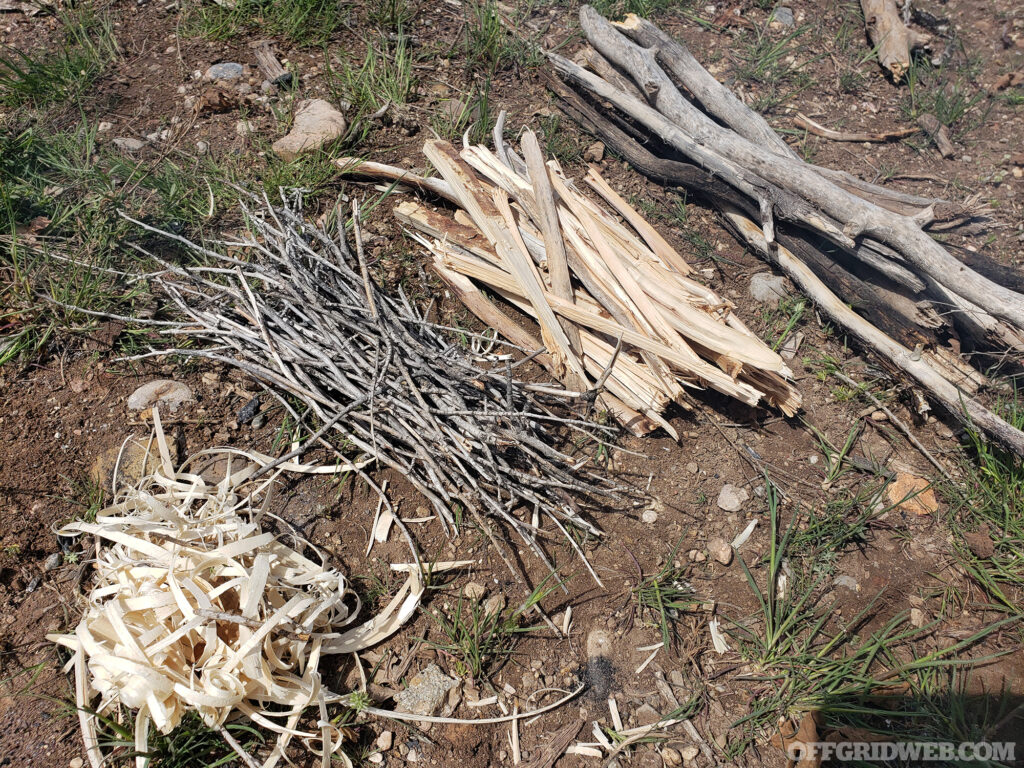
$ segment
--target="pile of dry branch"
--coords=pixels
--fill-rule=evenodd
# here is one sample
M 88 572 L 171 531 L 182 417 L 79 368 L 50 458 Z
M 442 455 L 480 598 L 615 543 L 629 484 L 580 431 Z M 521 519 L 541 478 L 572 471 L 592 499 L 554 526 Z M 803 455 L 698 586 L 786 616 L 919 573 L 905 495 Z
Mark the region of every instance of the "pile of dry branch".
M 602 207 L 580 192 L 555 161 L 544 162 L 536 137 L 528 130 L 522 137 L 523 160 L 496 135 L 497 154 L 477 145 L 458 151 L 447 142 L 429 141 L 423 151 L 443 180 L 427 180 L 394 168 L 344 159 L 337 162 L 346 172 L 395 179 L 430 190 L 458 206 L 454 215 L 410 201 L 397 205 L 395 213 L 432 255 L 434 270 L 478 318 L 523 348 L 547 351 L 537 359 L 572 390 L 595 393 L 602 406 L 636 434 L 644 434 L 659 426 L 675 436 L 675 431 L 661 414 L 671 401 L 686 406 L 685 387 L 709 387 L 754 406 L 764 399 L 792 415 L 800 406 L 800 395 L 787 380 L 789 372 L 782 358 L 750 332 L 732 311 L 733 305 L 691 277 L 691 267 L 593 168 L 584 180 L 610 207 Z M 485 296 L 481 286 L 538 321 L 541 339 L 533 338 Z
M 392 503 L 364 469 L 370 462 L 397 472 L 431 503 L 447 533 L 456 529 L 456 516 L 465 511 L 488 536 L 514 575 L 521 573 L 492 525 L 496 519 L 518 533 L 544 562 L 548 562 L 537 540 L 538 527 L 549 519 L 562 532 L 570 525 L 597 535 L 599 531 L 582 512 L 579 504 L 612 496 L 622 489 L 584 468 L 588 461 L 558 451 L 569 431 L 586 441 L 606 441 L 614 430 L 572 415 L 580 399 L 557 387 L 521 382 L 510 354 L 476 354 L 460 345 L 452 330 L 430 323 L 399 289 L 397 298 L 385 293 L 370 280 L 362 246 L 358 206 L 353 202 L 354 251 L 327 227 L 305 221 L 297 192 L 278 207 L 254 197 L 245 211 L 252 232 L 240 240 L 208 248 L 137 222 L 139 226 L 186 246 L 203 265 L 180 267 L 151 256 L 166 268 L 152 278 L 154 286 L 179 311 L 182 321 L 149 321 L 180 345 L 155 349 L 143 356 L 183 354 L 233 365 L 265 386 L 281 405 L 304 443 L 269 466 L 273 467 L 314 445 L 326 447 L 339 471 L 352 471 L 379 495 L 387 513 L 397 520 Z M 339 229 L 344 230 L 344 211 L 338 211 Z
M 969 252 L 956 257 L 932 236 L 974 223 L 970 206 L 905 194 L 862 181 L 853 175 L 805 163 L 765 122 L 699 64 L 686 47 L 650 22 L 632 15 L 614 25 L 588 5 L 580 10 L 581 26 L 590 45 L 575 62 L 553 53 L 548 54 L 556 72 L 579 91 L 552 77 L 549 84 L 560 96 L 565 110 L 641 171 L 659 181 L 683 186 L 715 205 L 738 238 L 788 275 L 835 322 L 927 390 L 946 409 L 1020 455 L 1024 455 L 1024 435 L 986 408 L 974 397 L 985 378 L 965 361 L 962 351 L 984 353 L 985 367 L 1000 360 L 1016 361 L 1024 347 L 1024 282 L 1020 275 Z

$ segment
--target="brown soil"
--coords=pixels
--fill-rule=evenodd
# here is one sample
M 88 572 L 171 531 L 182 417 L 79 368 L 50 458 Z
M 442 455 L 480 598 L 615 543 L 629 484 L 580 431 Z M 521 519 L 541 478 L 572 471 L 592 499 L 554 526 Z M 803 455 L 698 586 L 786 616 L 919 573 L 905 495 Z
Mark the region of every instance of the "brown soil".
M 681 622 L 678 648 L 634 674 L 660 635 L 648 618 L 634 615 L 629 593 L 641 574 L 652 574 L 674 550 L 695 590 L 723 615 L 743 620 L 758 608 L 738 561 L 726 567 L 706 557 L 706 543 L 717 535 L 731 541 L 754 517 L 761 522 L 740 554 L 763 585 L 769 543 L 762 478 L 751 465 L 762 460 L 787 496 L 783 520 L 800 504 L 814 510 L 841 496 L 847 480 L 825 488 L 822 455 L 806 421 L 840 446 L 865 405 L 836 400 L 833 384 L 818 379 L 819 359 L 829 355 L 856 370 L 855 354 L 810 311 L 801 327 L 806 338 L 793 366 L 806 405 L 800 419 L 786 419 L 698 392 L 695 412 L 671 414 L 682 444 L 658 436 L 621 443 L 646 459 L 615 451 L 609 470 L 650 490 L 659 516 L 653 525 L 640 520 L 644 508 L 620 510 L 595 519 L 606 535 L 587 552 L 605 588 L 597 587 L 566 545 L 553 538 L 550 552 L 568 577 L 568 594 L 553 592 L 543 605 L 549 617 L 573 607 L 572 638 L 558 640 L 545 631 L 523 640 L 515 657 L 480 687 L 512 685 L 523 697 L 544 686 L 570 688 L 587 675 L 586 636 L 594 628 L 610 630 L 614 645 L 609 685 L 627 725 L 645 702 L 665 712 L 653 675 L 682 673 L 677 698 L 703 697 L 693 724 L 710 741 L 722 739 L 766 689 L 735 654 L 715 655 L 702 613 Z M 262 429 L 236 425 L 236 412 L 258 387 L 234 373 L 194 365 L 129 367 L 94 349 L 0 371 L 0 674 L 0 766 L 64 766 L 82 754 L 76 721 L 67 706 L 73 691 L 45 634 L 73 629 L 80 611 L 79 583 L 89 575 L 73 562 L 44 573 L 44 561 L 59 548 L 52 528 L 83 511 L 85 480 L 99 457 L 149 429 L 126 410 L 125 400 L 135 387 L 151 378 L 174 377 L 190 385 L 198 398 L 170 424 L 184 454 L 223 443 L 268 450 L 282 415 L 272 412 Z M 141 136 L 172 125 L 173 116 L 192 127 L 176 140 L 185 153 L 206 140 L 217 157 L 244 164 L 279 134 L 270 112 L 251 109 L 256 138 L 237 135 L 241 111 L 196 116 L 186 101 L 202 90 L 191 74 L 221 60 L 256 65 L 246 42 L 217 43 L 175 36 L 178 13 L 162 3 L 117 2 L 112 8 L 125 58 L 103 78 L 86 104 L 87 119 L 115 123 L 108 136 Z M 943 620 L 920 647 L 928 651 L 968 637 L 994 618 L 978 607 L 986 601 L 952 557 L 942 499 L 938 514 L 924 517 L 894 510 L 870 529 L 864 542 L 841 555 L 818 600 L 840 619 L 854 617 L 876 597 L 866 632 L 915 607 Z M 791 138 L 816 161 L 910 192 L 961 199 L 976 192 L 991 203 L 1000 226 L 989 239 L 958 242 L 1012 264 L 1020 260 L 1022 184 L 1006 161 L 1024 131 L 1024 111 L 992 98 L 983 122 L 955 136 L 961 155 L 945 161 L 923 143 L 839 144 L 795 134 Z M 837 87 L 846 56 L 868 51 L 851 6 L 818 0 L 794 0 L 797 23 L 814 25 L 797 57 L 812 58 L 813 85 L 773 110 L 770 120 L 782 130 L 797 109 L 836 129 L 883 130 L 904 125 L 905 92 L 868 65 L 855 93 Z M 306 478 L 289 480 L 278 499 L 282 512 L 349 574 L 388 576 L 385 563 L 407 559 L 404 544 L 394 540 L 363 556 L 376 501 L 360 486 Z M 410 27 L 417 45 L 453 50 L 451 60 L 436 56 L 421 63 L 419 100 L 397 113 L 360 151 L 373 159 L 420 167 L 431 114 L 471 85 L 458 57 L 462 10 L 445 3 L 426 3 Z M 1001 74 L 1024 68 L 1024 15 L 1012 0 L 936 0 L 917 4 L 949 19 L 963 45 L 956 66 L 972 65 L 975 86 L 991 88 Z M 506 727 L 436 726 L 425 732 L 372 722 L 360 728 L 367 739 L 386 726 L 397 733 L 387 764 L 399 764 L 398 743 L 404 742 L 431 765 L 511 765 Z M 699 205 L 692 205 L 689 223 L 708 239 L 719 262 L 699 262 L 713 288 L 736 300 L 741 316 L 756 329 L 766 329 L 762 308 L 747 296 L 748 278 L 766 267 L 734 242 Z M 435 523 L 416 527 L 417 543 L 427 559 L 479 558 L 481 565 L 454 582 L 478 581 L 515 603 L 525 592 L 472 528 L 448 541 Z M 534 71 L 512 68 L 497 75 L 490 108 L 508 110 L 510 133 L 557 111 Z M 684 254 L 698 258 L 667 214 L 676 206 L 677 192 L 655 186 L 608 156 L 600 168 L 621 193 L 650 203 L 660 229 Z M 737 60 L 736 29 L 704 29 L 682 14 L 660 17 L 722 79 L 730 83 Z M 608 723 L 606 702 L 587 696 L 519 730 L 525 760 L 537 756 L 552 733 L 581 717 L 586 741 L 592 719 Z M 927 477 L 932 470 L 887 423 L 867 420 L 856 454 Z M 970 653 L 1015 652 L 971 678 L 972 693 L 981 698 L 1007 685 L 1014 696 L 1024 696 L 1016 635 L 998 633 Z M 402 240 L 384 205 L 367 226 L 383 280 L 405 276 L 403 257 L 415 249 Z M 949 460 L 959 444 L 942 421 L 918 419 L 906 394 L 892 406 L 931 451 Z M 54 33 L 52 19 L 0 16 L 0 43 L 31 48 Z M 573 37 L 575 9 L 540 3 L 528 21 L 553 45 Z M 325 94 L 320 52 L 278 46 L 302 75 L 304 96 Z M 422 615 L 385 645 L 400 655 L 435 627 Z M 752 496 L 740 513 L 725 513 L 714 503 L 724 483 L 745 486 Z M 353 27 L 331 45 L 332 52 L 361 62 L 360 11 L 354 12 Z M 782 765 L 782 755 L 763 738 L 737 762 Z M 398 477 L 389 477 L 402 512 L 413 518 L 421 502 Z M 454 672 L 452 658 L 421 646 L 409 674 L 433 661 Z M 661 765 L 653 747 L 642 746 L 621 764 Z M 836 50 L 835 35 L 854 18 L 853 54 Z M 533 586 L 546 576 L 539 562 L 523 554 L 525 578 Z M 963 610 L 941 612 L 946 587 L 961 594 Z M 736 3 L 758 27 L 767 20 L 756 2 Z M 341 664 L 332 683 L 345 686 L 353 671 Z M 595 760 L 567 756 L 558 765 L 597 765 Z M 349 194 L 368 194 L 359 184 L 334 183 Z M 559 129 L 588 144 L 564 118 Z M 449 600 L 452 593 L 437 593 L 428 609 Z M 758 85 L 742 84 L 748 98 L 757 98 Z M 725 9 L 694 8 L 704 18 Z M 462 707 L 456 714 L 473 718 L 481 713 Z

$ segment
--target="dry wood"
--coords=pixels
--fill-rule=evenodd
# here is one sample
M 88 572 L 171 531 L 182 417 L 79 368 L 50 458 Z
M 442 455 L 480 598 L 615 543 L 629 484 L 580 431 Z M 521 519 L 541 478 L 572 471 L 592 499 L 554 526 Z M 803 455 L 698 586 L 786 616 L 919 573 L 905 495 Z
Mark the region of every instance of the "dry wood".
M 538 214 L 537 221 L 542 233 L 549 277 L 552 290 L 558 297 L 574 302 L 574 296 L 564 242 L 560 234 L 553 190 L 539 145 L 533 131 L 524 131 L 521 140 L 521 146 L 532 184 Z M 577 356 L 582 352 L 579 332 L 570 322 L 564 322 L 563 328 L 569 341 L 572 352 Z M 585 380 L 571 373 L 565 382 L 570 389 L 585 389 Z
M 281 88 L 288 88 L 292 85 L 293 75 L 282 66 L 274 53 L 270 41 L 260 41 L 252 45 L 258 68 L 265 79 L 275 86 Z
M 883 67 L 891 73 L 894 81 L 900 81 L 910 65 L 911 50 L 918 45 L 920 41 L 916 34 L 909 30 L 903 22 L 895 0 L 860 0 L 870 40 L 877 50 L 879 61 Z
M 991 438 L 1016 454 L 1024 456 L 1024 433 L 1006 422 L 949 382 L 931 367 L 920 354 L 899 344 L 873 326 L 836 298 L 808 267 L 784 247 L 769 248 L 758 227 L 738 210 L 726 208 L 725 213 L 728 220 L 748 244 L 755 248 L 787 274 L 801 290 L 813 300 L 823 312 L 897 367 L 903 370 L 924 387 L 951 413 L 973 428 L 980 429 Z
M 785 379 L 791 374 L 780 356 L 769 349 L 732 314 L 732 305 L 687 275 L 693 270 L 665 240 L 592 169 L 587 181 L 612 207 L 614 214 L 580 192 L 553 162 L 545 164 L 532 135 L 524 137 L 525 164 L 520 168 L 511 149 L 504 146 L 505 161 L 481 147 L 467 147 L 460 153 L 441 142 L 429 142 L 424 151 L 444 179 L 436 193 L 460 205 L 453 218 L 408 201 L 395 206 L 395 215 L 433 255 L 436 272 L 476 316 L 521 347 L 537 345 L 537 340 L 491 303 L 475 286 L 481 284 L 538 322 L 546 355 L 537 360 L 569 385 L 597 381 L 608 391 L 593 390 L 604 407 L 631 430 L 641 433 L 658 426 L 677 436 L 660 412 L 672 401 L 688 408 L 686 388 L 708 386 L 751 405 L 767 400 L 791 415 L 800 407 L 799 393 Z M 365 176 L 395 179 L 406 178 L 400 169 L 364 164 L 357 171 Z
M 956 149 L 949 137 L 947 128 L 934 115 L 925 113 L 918 116 L 917 121 L 919 125 L 929 136 L 934 141 L 939 152 L 943 158 L 950 158 L 956 155 Z
M 922 229 L 917 221 L 888 211 L 835 185 L 797 158 L 770 154 L 745 138 L 715 123 L 684 98 L 656 62 L 652 51 L 640 47 L 618 31 L 588 5 L 580 10 L 581 23 L 590 41 L 606 58 L 629 72 L 646 93 L 650 93 L 657 110 L 616 90 L 599 78 L 558 55 L 549 54 L 557 70 L 607 100 L 647 126 L 663 140 L 718 173 L 760 202 L 766 195 L 754 192 L 758 177 L 814 203 L 824 215 L 843 223 L 841 243 L 849 246 L 854 238 L 869 236 L 900 252 L 914 268 L 1014 326 L 1024 327 L 1024 297 L 964 267 Z M 816 228 L 835 237 L 822 216 Z
M 962 206 L 884 189 L 832 170 L 810 166 L 797 159 L 765 123 L 709 75 L 683 47 L 648 22 L 632 16 L 618 26 L 630 36 L 624 36 L 587 6 L 579 12 L 586 37 L 610 65 L 631 76 L 638 86 L 626 92 L 554 54 L 551 58 L 557 72 L 615 109 L 608 114 L 560 84 L 552 84 L 572 116 L 652 178 L 698 190 L 716 205 L 760 223 L 762 241 L 768 252 L 780 246 L 815 279 L 827 282 L 834 305 L 852 304 L 861 315 L 855 335 L 871 345 L 878 337 L 860 333 L 866 327 L 904 350 L 913 349 L 914 365 L 903 368 L 921 383 L 934 384 L 933 395 L 945 406 L 962 415 L 958 397 L 967 397 L 966 411 L 981 414 L 975 425 L 1005 445 L 1021 448 L 1015 434 L 1006 430 L 1007 425 L 970 398 L 984 378 L 943 345 L 947 336 L 959 337 L 971 347 L 1000 354 L 1023 349 L 1021 276 L 968 253 L 958 260 L 923 231 L 923 227 L 959 226 L 971 215 L 971 201 Z M 651 134 L 668 146 L 683 152 L 695 165 L 654 156 L 647 148 Z M 659 59 L 725 128 L 698 110 L 662 71 Z
M 793 122 L 796 127 L 801 128 L 815 135 L 835 141 L 846 142 L 885 142 L 914 135 L 919 132 L 920 128 L 905 128 L 879 132 L 856 132 L 838 131 L 824 127 L 802 113 L 798 113 Z

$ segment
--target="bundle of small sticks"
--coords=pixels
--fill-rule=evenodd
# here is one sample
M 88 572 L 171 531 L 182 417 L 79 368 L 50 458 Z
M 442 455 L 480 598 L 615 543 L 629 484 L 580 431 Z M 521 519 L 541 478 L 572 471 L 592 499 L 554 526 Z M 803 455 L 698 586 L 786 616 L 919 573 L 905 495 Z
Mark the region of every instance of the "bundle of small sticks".
M 427 189 L 459 206 L 453 215 L 410 200 L 397 206 L 394 212 L 432 256 L 432 267 L 462 302 L 485 323 L 523 348 L 547 350 L 537 359 L 571 390 L 596 391 L 602 407 L 638 436 L 660 427 L 678 437 L 662 413 L 671 401 L 688 408 L 685 389 L 709 387 L 753 406 L 765 400 L 791 415 L 800 407 L 800 393 L 786 380 L 790 373 L 782 358 L 757 338 L 732 311 L 734 306 L 694 279 L 690 265 L 592 168 L 584 180 L 607 205 L 606 209 L 581 192 L 553 159 L 545 163 L 535 135 L 527 130 L 522 137 L 523 159 L 503 143 L 500 130 L 495 131 L 497 154 L 475 145 L 459 151 L 444 141 L 429 141 L 423 151 L 442 179 L 425 179 L 400 169 L 343 159 L 336 162 L 347 172 L 390 179 Z M 536 320 L 541 339 L 534 338 L 482 293 L 481 286 Z
M 600 533 L 580 510 L 580 503 L 612 496 L 623 489 L 585 469 L 586 462 L 556 450 L 568 432 L 602 443 L 615 431 L 574 415 L 587 409 L 587 402 L 555 385 L 520 381 L 511 354 L 491 354 L 495 339 L 486 338 L 480 355 L 462 347 L 453 331 L 428 322 L 399 288 L 397 297 L 380 290 L 370 279 L 362 246 L 358 205 L 350 217 L 356 249 L 345 243 L 343 211 L 338 214 L 338 235 L 304 219 L 298 193 L 279 207 L 256 197 L 244 208 L 252 236 L 224 244 L 223 250 L 197 245 L 177 235 L 135 224 L 183 245 L 199 257 L 202 266 L 180 267 L 151 256 L 165 267 L 154 279 L 157 289 L 175 305 L 183 321 L 152 321 L 163 333 L 188 343 L 153 350 L 144 356 L 176 354 L 208 359 L 234 366 L 263 384 L 285 409 L 303 439 L 298 449 L 267 464 L 268 471 L 314 445 L 324 446 L 336 470 L 354 472 L 378 494 L 388 513 L 398 522 L 390 501 L 364 467 L 392 468 L 431 503 L 447 533 L 454 530 L 462 510 L 484 531 L 513 574 L 520 574 L 492 524 L 495 519 L 517 533 L 547 562 L 537 539 L 538 528 L 548 519 L 579 549 L 566 527 Z

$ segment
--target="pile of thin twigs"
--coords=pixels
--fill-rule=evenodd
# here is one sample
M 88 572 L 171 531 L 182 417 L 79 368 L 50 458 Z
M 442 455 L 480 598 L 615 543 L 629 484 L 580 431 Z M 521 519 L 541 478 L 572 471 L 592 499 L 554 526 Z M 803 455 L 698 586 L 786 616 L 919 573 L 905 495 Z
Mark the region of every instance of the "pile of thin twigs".
M 206 265 L 179 267 L 157 259 L 166 269 L 154 277 L 154 285 L 171 300 L 185 320 L 157 326 L 161 333 L 181 340 L 174 348 L 154 349 L 144 356 L 175 354 L 209 359 L 235 366 L 265 385 L 298 424 L 311 425 L 305 445 L 322 444 L 377 492 L 390 512 L 392 505 L 362 468 L 370 460 L 399 472 L 429 501 L 448 534 L 455 529 L 458 510 L 465 510 L 485 532 L 512 571 L 512 562 L 488 520 L 498 520 L 517 532 L 546 563 L 536 535 L 543 518 L 550 519 L 583 556 L 566 525 L 598 533 L 579 508 L 579 501 L 613 496 L 620 488 L 582 468 L 585 463 L 553 448 L 567 431 L 599 441 L 608 439 L 612 429 L 574 415 L 567 406 L 573 403 L 584 411 L 597 393 L 568 393 L 556 386 L 523 383 L 514 374 L 525 358 L 466 350 L 452 330 L 427 321 L 399 287 L 397 299 L 383 292 L 370 280 L 361 242 L 358 205 L 353 204 L 354 254 L 343 239 L 303 220 L 301 195 L 295 193 L 278 207 L 254 196 L 244 208 L 252 237 L 220 244 L 229 254 L 138 223 L 142 227 L 183 245 Z

